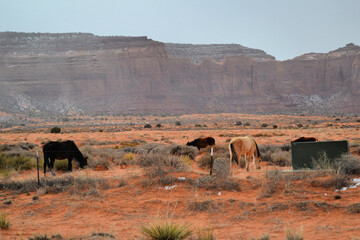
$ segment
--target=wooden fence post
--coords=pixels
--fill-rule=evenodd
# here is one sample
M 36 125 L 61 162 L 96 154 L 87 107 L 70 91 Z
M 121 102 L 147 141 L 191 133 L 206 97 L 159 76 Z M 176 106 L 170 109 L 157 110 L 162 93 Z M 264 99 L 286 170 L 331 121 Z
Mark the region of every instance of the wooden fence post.
M 212 175 L 213 165 L 213 160 L 214 162 L 213 157 L 213 148 L 211 148 L 211 156 L 210 169 L 210 175 Z
M 36 154 L 37 166 L 37 173 L 38 181 L 38 185 L 40 185 L 39 172 L 39 157 L 38 150 L 36 150 Z

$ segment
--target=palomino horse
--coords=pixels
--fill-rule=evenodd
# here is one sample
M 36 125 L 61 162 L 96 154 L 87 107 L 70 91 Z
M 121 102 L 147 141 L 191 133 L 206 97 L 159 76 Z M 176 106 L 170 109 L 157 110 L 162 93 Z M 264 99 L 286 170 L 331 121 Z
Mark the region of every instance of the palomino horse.
M 247 171 L 249 171 L 249 158 L 253 157 L 253 162 L 255 167 L 260 170 L 260 167 L 261 155 L 258 147 L 254 139 L 250 136 L 247 136 L 243 137 L 237 137 L 232 139 L 229 144 L 230 158 L 230 175 L 232 171 L 232 164 L 233 160 L 237 163 L 239 168 L 245 166 L 244 162 L 240 163 L 240 159 L 241 155 L 244 155 L 246 166 Z

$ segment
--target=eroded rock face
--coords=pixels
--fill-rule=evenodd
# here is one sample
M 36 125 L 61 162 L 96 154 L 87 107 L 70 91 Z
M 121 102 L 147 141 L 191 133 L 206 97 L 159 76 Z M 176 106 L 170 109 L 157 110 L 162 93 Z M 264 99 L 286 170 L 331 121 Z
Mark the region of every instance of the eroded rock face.
M 10 112 L 101 113 L 199 113 L 222 112 L 277 113 L 302 113 L 306 114 L 341 113 L 360 113 L 360 47 L 352 44 L 326 54 L 309 53 L 287 61 L 277 61 L 271 56 L 260 50 L 247 48 L 240 45 L 200 45 L 166 44 L 141 37 L 101 37 L 90 34 L 42 34 L 20 33 L 0 33 L 0 110 Z

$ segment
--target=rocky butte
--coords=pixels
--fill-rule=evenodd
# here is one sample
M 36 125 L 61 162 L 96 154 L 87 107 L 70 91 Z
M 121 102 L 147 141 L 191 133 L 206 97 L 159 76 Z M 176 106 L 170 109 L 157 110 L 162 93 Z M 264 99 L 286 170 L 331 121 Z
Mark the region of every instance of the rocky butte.
M 157 113 L 205 113 L 228 112 L 260 113 L 321 114 L 347 113 L 354 114 L 360 113 L 360 47 L 352 44 L 327 53 L 310 53 L 285 61 L 280 61 L 260 50 L 248 48 L 237 44 L 198 45 L 165 43 L 154 41 L 145 37 L 99 36 L 83 33 L 68 33 L 60 34 L 0 32 L 0 110 L 5 112 L 42 113 L 46 114 L 61 113 L 71 114 L 80 112 L 90 114 Z

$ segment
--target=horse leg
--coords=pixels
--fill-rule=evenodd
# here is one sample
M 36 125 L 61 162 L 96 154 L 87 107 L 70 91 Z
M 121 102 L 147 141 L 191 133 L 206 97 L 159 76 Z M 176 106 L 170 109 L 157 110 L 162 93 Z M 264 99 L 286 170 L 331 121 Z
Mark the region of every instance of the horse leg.
M 230 177 L 232 174 L 232 156 L 233 158 L 232 153 L 230 150 L 230 159 L 229 166 L 230 170 L 229 168 L 230 172 L 229 170 Z
M 257 169 L 260 169 L 260 165 L 259 158 L 257 158 L 256 159 L 255 154 L 252 155 L 254 167 Z
M 44 175 L 46 175 L 46 167 L 49 166 L 49 158 L 46 154 L 44 157 L 44 164 L 43 162 L 44 168 Z
M 233 153 L 232 148 L 230 143 L 229 147 L 230 157 L 230 161 L 229 167 L 230 169 L 229 174 L 231 177 L 232 173 L 232 165 L 233 157 Z
M 249 172 L 249 168 L 250 162 L 248 158 L 247 160 L 247 154 L 245 154 L 245 159 L 247 172 Z
M 54 169 L 54 166 L 55 158 L 50 158 L 50 161 L 49 168 L 52 173 L 53 176 L 56 176 Z
M 252 154 L 252 157 L 251 157 L 253 161 L 253 164 L 256 169 L 258 169 L 257 166 L 254 154 Z
M 68 171 L 71 172 L 72 172 L 72 157 L 69 157 L 68 160 Z

